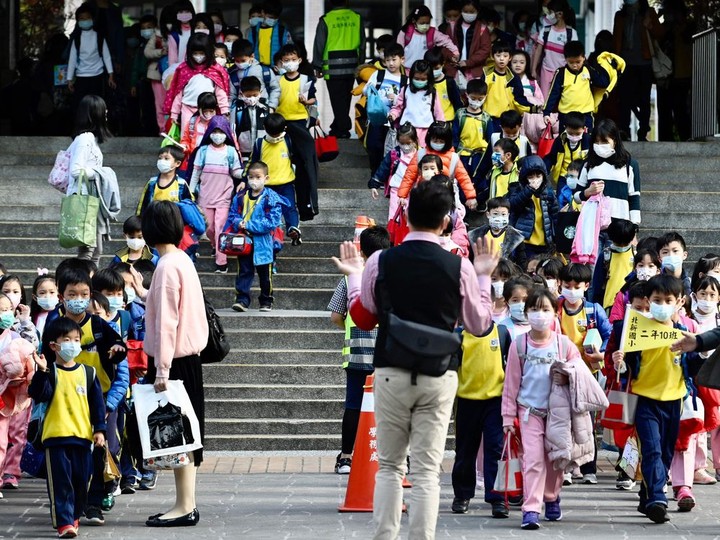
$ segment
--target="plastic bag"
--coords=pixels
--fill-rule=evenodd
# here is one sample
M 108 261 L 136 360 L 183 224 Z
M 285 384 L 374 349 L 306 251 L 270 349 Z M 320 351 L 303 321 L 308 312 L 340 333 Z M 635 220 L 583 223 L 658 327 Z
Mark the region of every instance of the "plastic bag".
M 382 98 L 378 93 L 374 86 L 368 87 L 367 102 L 366 108 L 368 120 L 371 125 L 380 126 L 384 125 L 388 120 L 389 109 Z

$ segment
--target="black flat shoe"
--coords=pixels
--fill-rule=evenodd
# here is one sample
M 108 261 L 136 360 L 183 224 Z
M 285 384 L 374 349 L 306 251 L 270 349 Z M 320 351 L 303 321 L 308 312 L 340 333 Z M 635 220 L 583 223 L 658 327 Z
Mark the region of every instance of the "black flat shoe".
M 199 521 L 199 512 L 195 508 L 192 512 L 180 517 L 169 519 L 161 519 L 156 516 L 151 516 L 151 519 L 146 520 L 146 526 L 151 527 L 174 527 L 195 526 Z

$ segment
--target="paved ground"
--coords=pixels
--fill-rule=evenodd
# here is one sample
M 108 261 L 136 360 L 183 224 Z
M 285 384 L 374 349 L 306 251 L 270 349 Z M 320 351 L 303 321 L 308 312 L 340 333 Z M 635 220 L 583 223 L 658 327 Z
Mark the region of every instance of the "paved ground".
M 146 516 L 172 506 L 171 474 L 163 474 L 155 491 L 120 497 L 114 510 L 108 514 L 105 527 L 81 527 L 80 538 L 105 538 L 139 540 L 175 538 L 179 540 L 201 537 L 205 540 L 224 538 L 259 540 L 292 539 L 322 540 L 372 537 L 371 514 L 339 514 L 336 507 L 344 500 L 347 479 L 328 472 L 327 465 L 332 459 L 325 455 L 294 455 L 273 457 L 242 455 L 209 456 L 199 478 L 198 504 L 201 514 L 200 524 L 193 528 L 165 530 L 148 529 L 143 525 Z M 654 525 L 635 511 L 637 497 L 636 492 L 616 492 L 607 454 L 602 453 L 600 483 L 596 486 L 570 486 L 562 491 L 564 518 L 562 522 L 544 525 L 538 532 L 520 531 L 520 511 L 514 508 L 508 520 L 490 520 L 487 504 L 473 501 L 469 515 L 456 516 L 449 511 L 452 494 L 447 459 L 443 468 L 441 510 L 437 538 L 482 539 L 534 536 L 561 538 L 712 538 L 720 536 L 720 485 L 696 487 L 698 506 L 690 513 L 678 514 L 671 501 L 671 522 L 663 526 Z M 0 538 L 52 538 L 45 487 L 43 481 L 24 479 L 20 491 L 4 491 L 5 498 L 0 501 Z

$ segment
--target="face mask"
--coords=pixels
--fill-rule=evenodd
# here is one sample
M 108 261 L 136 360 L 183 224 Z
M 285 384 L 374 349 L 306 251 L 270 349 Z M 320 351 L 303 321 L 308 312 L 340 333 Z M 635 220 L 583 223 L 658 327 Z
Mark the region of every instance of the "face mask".
M 411 144 L 404 144 L 400 145 L 401 152 L 406 155 L 412 153 L 415 149 L 415 145 Z
M 6 293 L 6 295 L 11 302 L 13 309 L 17 309 L 17 307 L 20 303 L 21 299 L 21 293 Z
M 232 50 L 232 48 L 233 42 L 224 42 L 224 44 L 227 49 L 230 54 Z
M 609 144 L 593 144 L 593 148 L 596 154 L 601 158 L 608 158 L 615 154 L 615 149 Z
M 653 303 L 650 304 L 650 312 L 655 320 L 662 322 L 666 322 L 672 317 L 675 312 L 675 306 L 671 305 Z
M 527 316 L 529 324 L 533 330 L 538 331 L 544 331 L 549 328 L 554 316 L 554 314 L 550 312 L 529 312 Z
M 288 72 L 287 71 L 284 67 L 279 67 L 281 68 L 277 68 L 278 74 L 280 76 L 281 76 Z
M 286 72 L 294 72 L 298 70 L 300 63 L 299 61 L 286 61 L 288 62 L 283 62 L 283 66 L 286 70 Z
M 437 142 L 431 141 L 430 146 L 433 150 L 438 151 L 443 151 L 445 147 L 445 143 L 443 142 Z
M 113 297 L 106 297 L 108 301 L 109 307 L 110 312 L 115 312 L 123 308 L 123 298 L 115 296 Z
M 81 20 L 77 22 L 78 27 L 82 30 L 85 31 L 89 30 L 93 28 L 93 21 L 91 20 Z
M 636 270 L 636 275 L 639 281 L 648 281 L 652 277 L 656 275 L 655 271 L 647 267 L 641 267 Z
M 135 251 L 140 250 L 144 248 L 146 244 L 144 238 L 128 238 L 126 241 L 128 248 Z
M 140 33 L 142 38 L 146 40 L 150 39 L 154 36 L 155 32 L 153 29 L 142 29 Z
M 194 54 L 192 57 L 194 62 L 197 64 L 204 64 L 206 60 L 206 56 L 203 54 Z
M 226 63 L 227 65 L 227 61 L 225 58 L 221 57 L 216 57 L 215 59 L 216 63 L 222 67 L 225 67 Z
M 557 294 L 558 287 L 557 286 L 557 280 L 553 279 L 546 279 L 547 287 L 547 289 L 553 293 L 553 294 Z
M 524 312 L 525 304 L 524 302 L 516 302 L 518 303 L 509 304 L 509 311 L 512 319 L 523 322 L 527 320 Z
M 79 315 L 83 313 L 87 310 L 90 303 L 90 299 L 74 299 L 65 301 L 65 306 L 68 312 L 75 315 Z
M 504 163 L 503 154 L 500 152 L 493 152 L 491 158 L 493 165 L 497 167 L 502 167 Z
M 549 25 L 553 25 L 557 22 L 557 18 L 556 14 L 553 12 L 545 16 L 545 22 Z
M 215 23 L 213 26 L 214 32 L 216 35 L 221 33 L 223 29 L 223 26 L 224 25 Z
M 284 131 L 282 134 L 277 137 L 271 137 L 270 135 L 266 135 L 265 138 L 266 141 L 272 144 L 280 143 L 283 139 L 284 141 L 285 133 Z
M 220 145 L 224 143 L 225 142 L 227 137 L 224 133 L 211 133 L 210 136 L 211 141 L 216 145 Z
M 492 216 L 488 218 L 489 224 L 492 229 L 502 229 L 508 226 L 509 222 L 509 216 Z
M 252 66 L 250 62 L 243 62 L 236 65 L 241 69 L 245 70 Z
M 438 174 L 433 170 L 423 170 L 422 172 L 422 176 L 423 180 L 428 181 Z
M 714 278 L 718 280 L 720 280 L 720 274 L 719 272 L 709 271 L 706 275 Z
M 248 187 L 253 191 L 258 192 L 256 191 L 261 191 L 264 186 L 264 181 L 262 180 L 258 180 L 248 179 Z
M 681 255 L 669 255 L 661 258 L 662 268 L 667 270 L 671 272 L 675 272 L 682 269 L 683 261 Z
M 570 143 L 575 144 L 579 143 L 582 139 L 582 135 L 571 135 L 566 133 L 566 135 L 567 139 Z
M 136 293 L 133 287 L 125 287 L 124 291 L 127 297 L 127 305 L 131 304 L 137 297 Z
M 246 106 L 253 107 L 257 105 L 258 101 L 258 97 L 256 96 L 251 96 L 249 97 L 243 97 L 242 99 Z
M 50 311 L 54 309 L 58 305 L 59 301 L 57 296 L 50 297 L 38 297 L 37 302 L 41 309 L 45 311 Z
M 81 344 L 77 342 L 64 342 L 60 344 L 60 351 L 57 352 L 61 359 L 68 363 L 72 361 L 79 356 L 82 351 Z
M 706 300 L 696 300 L 693 312 L 695 312 L 695 308 L 701 312 L 705 315 L 714 315 L 718 310 L 718 303 Z
M 611 251 L 618 253 L 624 253 L 632 249 L 632 245 L 624 246 L 618 246 L 611 242 L 610 247 Z
M 264 21 L 263 17 L 257 16 L 256 17 L 252 17 L 249 19 L 249 23 L 251 27 L 255 27 L 263 23 L 263 19 Z
M 541 186 L 543 182 L 542 176 L 538 178 L 528 179 L 528 184 L 529 186 L 532 190 L 537 191 Z
M 202 116 L 204 120 L 208 121 L 214 117 L 215 116 L 215 112 L 213 111 L 208 113 L 205 112 L 201 113 Z
M 424 34 L 428 32 L 430 28 L 431 24 L 415 24 L 415 25 L 417 32 Z
M 490 284 L 492 285 L 494 294 L 496 298 L 501 298 L 503 293 L 504 287 L 505 282 L 501 281 L 495 281 Z
M 170 31 L 172 30 L 173 26 L 173 24 L 171 23 L 167 23 L 166 26 L 167 30 Z
M 9 328 L 13 325 L 15 321 L 15 317 L 12 311 L 3 312 L 0 316 L 0 330 L 4 330 Z
M 436 80 L 442 77 L 443 77 L 444 73 L 442 69 L 437 69 L 439 70 L 433 70 L 433 75 Z
M 518 29 L 520 32 L 524 32 L 526 29 L 526 22 L 519 22 L 518 25 Z
M 575 190 L 577 186 L 578 181 L 578 177 L 573 175 L 570 175 L 566 176 L 566 183 L 568 187 L 572 190 Z
M 170 161 L 169 160 L 159 159 L 156 165 L 160 173 L 167 173 L 171 171 L 172 170 L 172 166 Z
M 266 18 L 268 17 L 264 18 L 264 24 L 269 27 L 274 27 L 277 23 L 277 19 L 273 18 Z
M 462 17 L 465 22 L 468 23 L 473 23 L 477 18 L 477 13 L 462 13 Z
M 203 29 L 199 28 L 194 30 L 197 35 L 199 33 L 208 35 L 210 34 L 210 30 L 209 29 L 201 28 Z
M 640 314 L 649 319 L 653 319 L 653 318 L 652 314 L 648 311 L 646 312 L 639 312 Z
M 190 12 L 181 12 L 177 14 L 177 20 L 183 23 L 186 23 L 191 21 L 193 17 L 192 13 Z
M 413 84 L 415 88 L 419 89 L 423 89 L 427 87 L 428 81 L 426 80 L 422 81 L 413 79 Z
M 468 104 L 469 102 L 469 107 L 475 109 L 480 109 L 483 105 L 486 99 L 478 100 L 469 99 Z
M 584 291 L 577 289 L 571 289 L 564 287 L 562 289 L 562 295 L 568 302 L 573 303 L 577 302 L 584 298 Z

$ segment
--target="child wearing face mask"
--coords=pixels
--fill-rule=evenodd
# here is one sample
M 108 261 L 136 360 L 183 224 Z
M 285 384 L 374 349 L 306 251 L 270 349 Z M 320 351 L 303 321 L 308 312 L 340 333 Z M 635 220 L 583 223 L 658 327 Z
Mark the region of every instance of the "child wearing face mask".
M 438 26 L 438 30 L 449 36 L 453 36 L 456 25 L 461 15 L 461 4 L 460 0 L 444 0 L 442 9 L 444 21 Z
M 158 263 L 159 256 L 156 250 L 147 246 L 143 237 L 142 230 L 142 223 L 140 217 L 135 215 L 129 217 L 123 224 L 123 234 L 127 245 L 116 252 L 111 264 L 116 264 L 122 262 L 132 265 L 138 261 L 143 259 L 151 261 L 154 266 Z
M 518 148 L 514 141 L 508 138 L 503 138 L 496 141 L 492 149 L 491 159 L 493 167 L 490 173 L 489 190 L 489 198 L 506 197 L 512 185 L 517 183 L 519 179 L 519 171 L 516 160 L 518 155 Z
M 255 58 L 264 66 L 272 67 L 272 60 L 274 56 L 283 46 L 294 43 L 292 37 L 286 26 L 278 21 L 282 11 L 281 1 L 275 0 L 263 1 L 262 7 L 263 19 L 255 26 L 250 26 L 247 37 L 253 46 Z
M 197 106 L 197 110 L 191 117 L 184 132 L 182 132 L 180 143 L 185 149 L 185 154 L 187 158 L 191 157 L 194 151 L 200 143 L 206 131 L 210 120 L 217 114 L 218 108 L 217 100 L 213 92 L 203 92 L 198 97 Z M 185 171 L 181 165 L 181 172 L 186 178 L 191 172 Z
M 530 258 L 535 255 L 548 252 L 550 246 L 554 241 L 554 227 L 559 209 L 555 194 L 548 180 L 544 162 L 537 156 L 528 156 L 523 161 L 518 182 L 511 187 L 508 197 L 511 205 L 511 224 L 521 232 L 525 240 L 526 252 Z
M 92 284 L 94 293 L 98 293 L 107 300 L 107 306 L 105 319 L 116 332 L 121 336 L 124 341 L 127 341 L 129 335 L 131 324 L 131 319 L 129 314 L 125 309 L 125 282 L 121 274 L 113 268 L 106 268 L 98 271 L 92 278 Z
M 603 307 L 609 312 L 619 291 L 625 283 L 626 277 L 634 270 L 634 258 L 633 243 L 636 239 L 638 226 L 630 221 L 619 219 L 611 220 L 607 232 L 610 243 L 603 255 L 604 272 L 601 274 L 602 278 L 595 286 L 596 294 L 603 297 Z
M 492 296 L 494 302 L 492 314 L 493 321 L 498 324 L 510 316 L 508 305 L 503 295 L 505 284 L 511 279 L 520 275 L 519 268 L 511 261 L 505 258 L 501 258 L 491 276 Z
M 38 269 L 38 276 L 33 283 L 32 292 L 32 300 L 30 306 L 31 311 L 30 316 L 32 321 L 36 328 L 40 340 L 41 339 L 49 313 L 55 310 L 59 302 L 57 286 L 54 276 L 48 274 L 46 269 Z
M 624 319 L 626 306 L 629 302 L 628 295 L 629 288 L 637 282 L 641 281 L 645 282 L 661 272 L 661 261 L 654 249 L 639 249 L 633 259 L 633 271 L 626 276 L 624 284 L 616 296 L 609 315 L 610 322 L 614 324 L 616 321 Z
M 487 93 L 487 85 L 483 80 L 474 79 L 468 82 L 467 89 L 468 105 L 457 110 L 457 117 L 459 136 L 458 153 L 463 164 L 475 183 L 477 191 L 483 192 L 485 188 L 478 175 L 479 166 L 486 150 L 492 129 L 492 120 L 483 108 Z
M 434 47 L 425 53 L 423 59 L 429 63 L 433 71 L 434 88 L 441 103 L 443 110 L 445 121 L 453 122 L 454 128 L 454 133 L 458 133 L 456 118 L 456 111 L 463 107 L 460 91 L 454 79 L 446 77 L 444 70 L 445 64 L 445 59 L 442 47 Z
M 14 320 L 10 326 L 11 330 L 37 347 L 39 343 L 37 330 L 31 319 L 31 310 L 26 301 L 26 293 L 19 276 L 11 274 L 6 274 L 0 280 L 0 292 L 8 297 L 12 304 L 13 308 Z
M 509 316 L 498 323 L 507 328 L 513 341 L 517 339 L 522 335 L 530 330 L 527 318 L 525 314 L 525 302 L 529 292 L 536 286 L 530 277 L 523 275 L 511 278 L 507 281 L 503 288 L 502 294 L 508 309 Z
M 234 129 L 236 134 L 241 155 L 244 159 L 248 159 L 253 149 L 254 142 L 266 136 L 265 122 L 269 114 L 269 110 L 266 98 L 262 97 L 262 84 L 255 76 L 243 77 L 240 83 L 240 96 L 233 109 Z
M 194 25 L 195 11 L 193 4 L 188 0 L 181 0 L 175 4 L 176 15 L 175 19 L 172 23 L 172 27 L 167 40 L 167 45 L 168 65 L 171 67 L 177 65 L 186 58 L 188 42 L 193 32 Z
M 151 87 L 153 96 L 156 121 L 159 132 L 165 131 L 165 117 L 163 113 L 163 106 L 166 94 L 166 89 L 162 82 L 162 72 L 169 67 L 168 60 L 168 42 L 169 32 L 172 28 L 172 23 L 167 21 L 172 10 L 162 11 L 159 26 L 156 18 L 154 26 L 150 27 L 150 18 L 144 29 L 141 23 L 141 36 L 145 43 L 143 50 L 143 54 L 147 63 L 147 70 L 146 75 Z
M 145 15 L 140 18 L 140 38 L 139 45 L 133 56 L 130 73 L 130 95 L 137 98 L 140 104 L 140 110 L 143 130 L 146 135 L 157 135 L 164 127 L 164 122 L 158 122 L 157 111 L 154 102 L 155 101 L 152 84 L 156 76 L 158 83 L 160 77 L 157 65 L 157 58 L 150 61 L 145 52 L 149 42 L 156 39 L 157 18 L 153 15 Z
M 553 183 L 556 187 L 559 198 L 563 194 L 561 206 L 568 204 L 577 185 L 577 180 L 581 167 L 575 170 L 573 185 L 567 190 L 563 190 L 568 183 L 567 177 L 570 173 L 571 164 L 576 161 L 583 163 L 587 156 L 590 144 L 590 136 L 585 129 L 583 115 L 574 111 L 567 114 L 565 118 L 565 130 L 554 141 L 549 153 L 543 158 L 551 176 Z
M 523 50 L 513 50 L 511 58 L 510 67 L 515 76 L 520 79 L 525 97 L 532 105 L 543 106 L 545 101 L 539 84 L 530 74 L 530 55 Z M 522 117 L 522 132 L 532 144 L 535 149 L 546 127 L 542 114 L 526 112 Z M 557 134 L 558 130 L 557 123 L 557 115 L 553 115 L 553 133 Z
M 470 235 L 473 244 L 477 238 L 485 237 L 495 252 L 499 252 L 503 258 L 510 260 L 521 268 L 525 265 L 526 259 L 522 234 L 516 229 L 509 225 L 510 209 L 510 204 L 508 199 L 503 196 L 489 199 L 487 205 L 486 216 L 488 223 L 472 231 Z M 498 296 L 502 297 L 502 288 L 496 291 Z
M 397 37 L 397 42 L 405 48 L 405 68 L 410 69 L 416 61 L 421 60 L 426 52 L 436 46 L 449 50 L 453 64 L 459 60 L 459 50 L 448 35 L 431 26 L 432 14 L 428 6 L 419 6 L 410 13 Z
M 208 225 L 206 233 L 215 252 L 215 273 L 227 273 L 227 256 L 218 250 L 218 239 L 227 220 L 234 189 L 243 190 L 244 184 L 241 180 L 243 175 L 242 162 L 235 147 L 232 132 L 228 120 L 223 116 L 215 116 L 211 121 L 196 154 L 190 184 L 190 193 L 198 193 L 197 200 L 206 217 Z
M 52 522 L 60 537 L 71 538 L 77 536 L 80 517 L 94 515 L 91 508 L 87 506 L 88 498 L 87 488 L 93 468 L 93 449 L 104 452 L 105 432 L 110 429 L 106 421 L 106 411 L 98 371 L 94 368 L 74 362 L 81 353 L 82 330 L 77 323 L 65 318 L 59 318 L 49 326 L 46 333 L 48 337 L 46 355 L 32 355 L 37 370 L 29 387 L 29 394 L 36 403 L 48 403 L 41 439 L 46 449 Z
M 155 200 L 167 200 L 175 202 L 187 199 L 193 200 L 186 181 L 178 175 L 177 171 L 184 161 L 185 155 L 184 151 L 176 145 L 170 145 L 161 148 L 158 153 L 158 158 L 156 164 L 159 174 L 147 182 L 139 199 L 136 215 L 141 216 L 146 208 Z
M 679 233 L 673 231 L 665 234 L 658 238 L 656 244 L 656 248 L 661 260 L 663 273 L 671 275 L 681 280 L 683 284 L 685 295 L 690 296 L 692 292 L 691 283 L 691 278 L 683 267 L 683 262 L 687 259 L 688 255 L 685 240 Z
M 280 90 L 278 78 L 270 66 L 262 66 L 255 57 L 252 44 L 244 39 L 239 39 L 232 44 L 231 54 L 234 64 L 229 70 L 230 86 L 230 103 L 235 110 L 230 116 L 236 120 L 236 113 L 244 95 L 241 85 L 243 80 L 248 77 L 255 77 L 260 83 L 260 89 L 259 98 L 265 99 L 268 107 L 274 110 L 278 105 Z
M 536 271 L 536 275 L 542 277 L 548 290 L 557 298 L 560 294 L 560 283 L 559 278 L 561 270 L 565 266 L 565 262 L 558 257 L 550 256 L 543 259 L 537 266 Z
M 249 9 L 248 14 L 248 20 L 249 26 L 246 32 L 246 36 L 248 39 L 254 28 L 256 28 L 262 24 L 264 18 L 263 15 L 263 4 L 252 4 Z
M 506 110 L 500 116 L 500 129 L 491 133 L 488 146 L 480 164 L 478 168 L 478 173 L 484 177 L 490 176 L 493 169 L 498 167 L 503 168 L 499 165 L 498 156 L 494 156 L 494 151 L 497 144 L 501 139 L 507 139 L 513 143 L 517 148 L 517 152 L 513 152 L 513 161 L 516 162 L 528 155 L 533 154 L 532 147 L 527 137 L 521 133 L 523 118 L 521 114 L 514 110 Z M 508 163 L 508 168 L 512 169 L 513 163 Z M 500 196 L 504 193 L 500 193 L 494 196 Z
M 374 172 L 368 183 L 373 200 L 377 200 L 379 196 L 378 190 L 384 188 L 385 196 L 389 198 L 388 220 L 392 219 L 396 214 L 399 203 L 397 193 L 405 173 L 417 151 L 418 143 L 416 130 L 411 124 L 407 123 L 400 126 L 397 131 L 397 147 L 385 155 L 379 167 Z
M 518 423 L 523 445 L 523 482 L 522 529 L 534 530 L 539 528 L 540 513 L 544 502 L 545 521 L 557 521 L 562 519 L 560 496 L 563 480 L 563 470 L 556 468 L 546 446 L 551 449 L 556 433 L 549 429 L 551 418 L 556 429 L 558 420 L 550 409 L 551 391 L 555 387 L 566 387 L 569 383 L 568 376 L 561 373 L 563 364 L 570 364 L 574 366 L 576 386 L 571 387 L 578 393 L 578 386 L 591 393 L 604 399 L 604 395 L 597 383 L 584 368 L 578 350 L 568 338 L 551 330 L 558 308 L 557 301 L 546 288 L 534 288 L 527 296 L 524 312 L 530 325 L 530 331 L 515 339 L 509 350 L 501 408 L 504 432 L 509 435 L 515 435 Z M 582 446 L 580 455 L 585 458 L 593 451 Z M 578 449 L 573 440 L 573 457 Z M 572 421 L 575 422 L 578 411 L 574 411 Z M 562 432 L 571 431 L 569 426 Z
M 215 62 L 220 66 L 227 69 L 229 61 L 229 52 L 227 46 L 223 43 L 215 43 L 214 48 L 214 54 Z
M 574 200 L 573 192 L 577 186 L 578 179 L 584 166 L 584 161 L 578 159 L 571 162 L 567 167 L 567 172 L 565 176 L 560 178 L 557 192 L 559 205 L 563 211 L 570 211 L 579 212 L 583 206 Z

